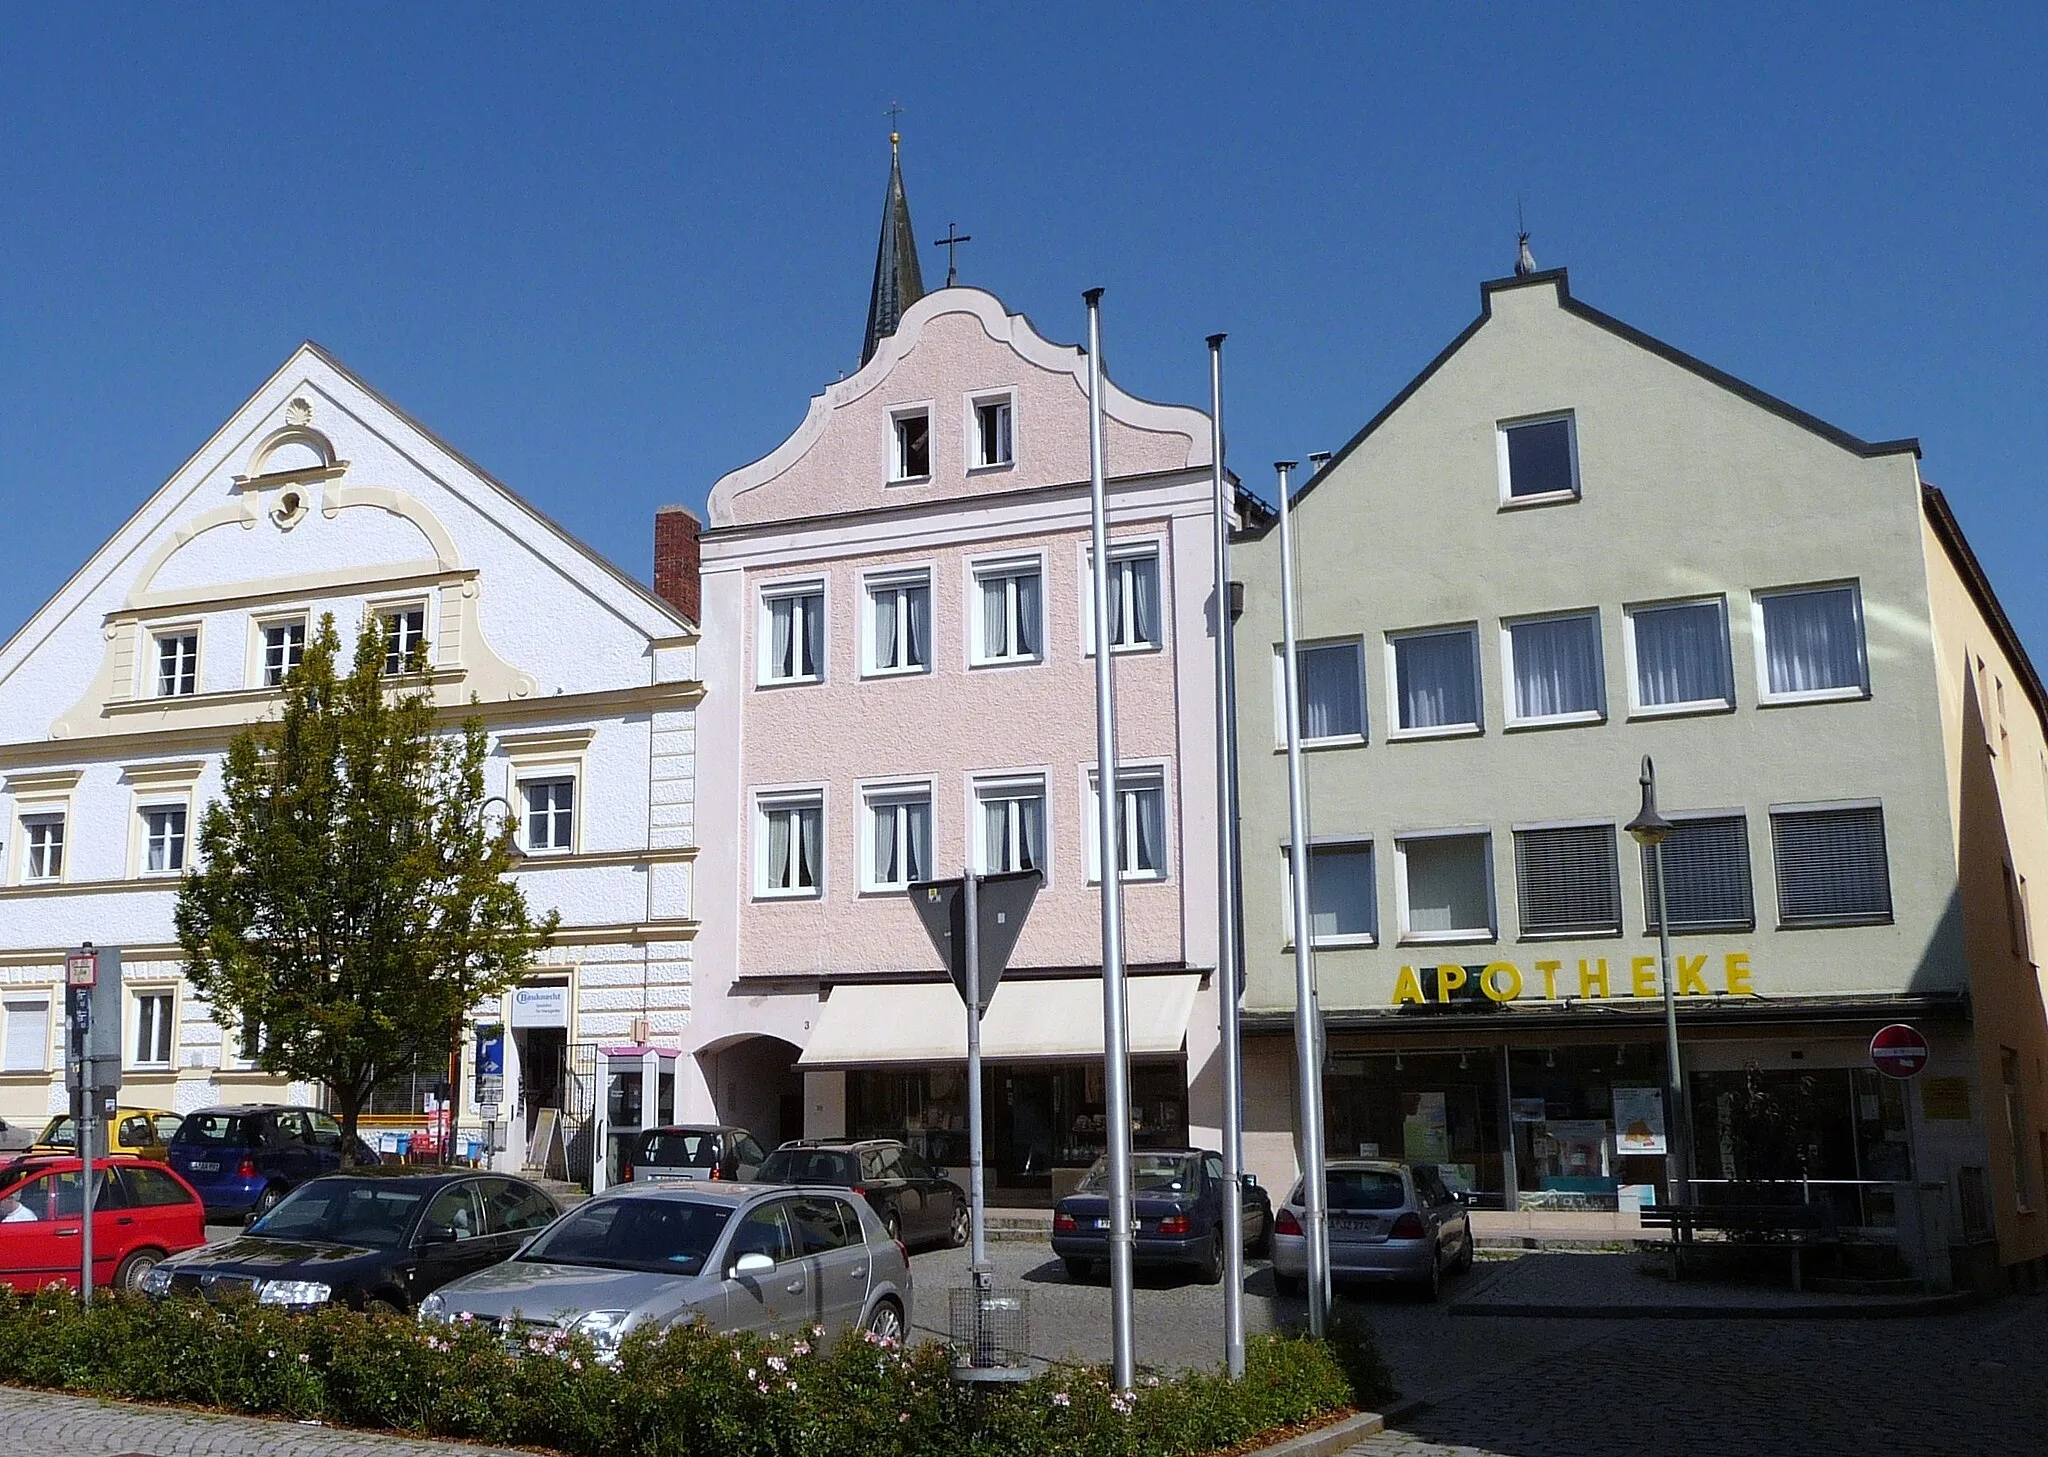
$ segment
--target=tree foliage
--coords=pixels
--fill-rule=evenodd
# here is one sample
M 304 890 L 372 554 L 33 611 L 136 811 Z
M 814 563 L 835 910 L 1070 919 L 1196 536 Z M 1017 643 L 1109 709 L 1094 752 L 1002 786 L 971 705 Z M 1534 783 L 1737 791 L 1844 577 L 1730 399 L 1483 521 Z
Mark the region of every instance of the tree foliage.
M 286 677 L 282 716 L 238 735 L 225 756 L 222 793 L 200 816 L 198 869 L 181 883 L 175 921 L 191 980 L 224 1028 L 256 1028 L 253 1062 L 264 1071 L 325 1085 L 352 1144 L 357 1120 L 379 1081 L 448 1055 L 466 1010 L 512 985 L 554 934 L 556 915 L 535 919 L 507 872 L 516 861 L 508 821 L 493 829 L 484 815 L 486 732 L 474 717 L 453 734 L 437 730 L 430 675 L 416 658 L 404 687 L 385 675 L 387 639 L 374 618 L 359 629 L 351 667 L 339 673 L 339 639 L 330 613 L 307 643 L 303 662 Z

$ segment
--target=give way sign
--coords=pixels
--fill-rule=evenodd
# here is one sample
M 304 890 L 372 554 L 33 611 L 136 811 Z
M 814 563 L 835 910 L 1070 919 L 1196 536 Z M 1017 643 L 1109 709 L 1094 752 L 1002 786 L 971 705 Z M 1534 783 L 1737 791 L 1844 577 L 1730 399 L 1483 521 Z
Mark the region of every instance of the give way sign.
M 1881 1029 L 1872 1038 L 1869 1053 L 1871 1061 L 1877 1070 L 1889 1077 L 1902 1080 L 1914 1077 L 1924 1069 L 1931 1055 L 1931 1048 L 1925 1036 L 1907 1024 L 1892 1024 Z

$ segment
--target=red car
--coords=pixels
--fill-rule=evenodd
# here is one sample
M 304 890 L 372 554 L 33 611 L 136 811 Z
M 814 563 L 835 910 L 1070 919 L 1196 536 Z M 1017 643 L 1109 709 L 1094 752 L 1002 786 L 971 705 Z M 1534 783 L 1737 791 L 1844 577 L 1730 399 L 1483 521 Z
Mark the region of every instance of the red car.
M 148 1271 L 165 1258 L 205 1243 L 204 1209 L 193 1186 L 163 1164 L 120 1155 L 94 1161 L 97 1174 L 93 1231 L 94 1285 L 138 1292 Z M 26 1163 L 0 1178 L 0 1282 L 26 1293 L 58 1282 L 76 1290 L 80 1274 L 82 1222 L 81 1160 L 76 1157 L 49 1157 Z

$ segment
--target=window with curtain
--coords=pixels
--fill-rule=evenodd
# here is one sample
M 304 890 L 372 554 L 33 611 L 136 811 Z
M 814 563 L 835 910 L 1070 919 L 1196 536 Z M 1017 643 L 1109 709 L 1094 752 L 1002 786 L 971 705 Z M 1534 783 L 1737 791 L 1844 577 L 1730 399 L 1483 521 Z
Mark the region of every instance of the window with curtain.
M 822 800 L 815 797 L 764 802 L 760 810 L 760 868 L 757 893 L 763 896 L 814 896 L 822 890 Z
M 1642 606 L 1630 610 L 1628 620 L 1633 659 L 1631 667 L 1636 705 L 1642 708 L 1724 707 L 1733 703 L 1725 603 L 1719 600 Z
M 1120 650 L 1159 647 L 1163 640 L 1161 628 L 1159 558 L 1156 548 L 1112 550 L 1108 573 L 1110 638 L 1113 647 Z M 1084 580 L 1084 610 L 1088 649 L 1092 653 L 1094 645 L 1092 554 L 1088 559 L 1088 574 Z
M 1772 812 L 1772 830 L 1781 923 L 1790 924 L 1886 923 L 1893 919 L 1882 809 L 1873 805 Z
M 1673 830 L 1661 848 L 1667 879 L 1666 897 L 1673 934 L 1754 929 L 1754 908 L 1746 818 L 1739 815 L 1672 816 Z M 1656 932 L 1659 919 L 1654 852 L 1645 846 L 1641 853 L 1647 928 Z
M 1493 936 L 1488 838 L 1485 833 L 1417 837 L 1397 842 L 1397 853 L 1406 912 L 1405 933 L 1414 940 L 1483 940 Z
M 1324 947 L 1372 944 L 1378 931 L 1373 847 L 1369 841 L 1344 843 L 1312 844 L 1309 848 L 1309 918 L 1311 946 Z M 1282 910 L 1292 941 L 1292 887 L 1291 860 L 1283 847 L 1287 899 Z
M 981 822 L 981 870 L 986 873 L 1047 869 L 1045 850 L 1045 793 L 1042 779 L 982 782 L 975 786 L 975 797 Z
M 1612 824 L 1525 829 L 1514 833 L 1520 930 L 1525 935 L 1602 934 L 1621 930 L 1621 907 L 1616 829 Z
M 1116 829 L 1118 870 L 1121 880 L 1162 879 L 1166 872 L 1165 843 L 1165 801 L 1163 775 L 1158 769 L 1122 769 L 1118 771 Z M 1089 783 L 1088 826 L 1090 880 L 1101 880 L 1099 811 L 1100 777 L 1091 773 Z
M 1593 718 L 1604 714 L 1604 692 L 1597 612 L 1512 623 L 1506 629 L 1512 676 L 1510 694 L 1514 718 L 1520 722 Z
M 976 630 L 974 636 L 975 662 L 983 664 L 1035 661 L 1042 656 L 1041 570 L 1035 563 L 983 568 L 975 573 Z
M 1476 628 L 1462 628 L 1399 635 L 1389 640 L 1393 658 L 1398 726 L 1404 733 L 1472 728 L 1480 726 Z
M 143 813 L 145 837 L 144 866 L 147 873 L 169 873 L 184 869 L 187 831 L 187 810 L 183 805 L 146 808 Z
M 1310 743 L 1364 739 L 1366 732 L 1365 698 L 1362 645 L 1355 640 L 1297 646 L 1297 674 L 1302 742 Z M 1284 741 L 1284 716 L 1277 737 Z M 1280 676 L 1279 692 L 1284 694 L 1284 671 Z M 1285 666 L 1276 654 L 1276 668 Z
M 762 605 L 762 658 L 760 680 L 766 684 L 822 681 L 824 658 L 824 594 L 821 586 L 764 593 Z
M 54 880 L 62 878 L 65 846 L 65 821 L 62 815 L 24 816 L 22 823 L 25 845 L 23 879 L 31 881 Z
M 174 994 L 169 991 L 137 993 L 132 1000 L 135 1022 L 135 1034 L 132 1046 L 132 1065 L 169 1065 L 172 1059 Z
M 868 800 L 869 829 L 868 888 L 878 890 L 898 889 L 932 877 L 931 846 L 931 803 L 928 789 L 878 794 Z
M 157 659 L 156 696 L 188 696 L 196 693 L 196 673 L 198 636 L 196 632 L 159 635 L 156 640 Z
M 1815 695 L 1847 696 L 1867 691 L 1865 645 L 1858 592 L 1852 585 L 1762 594 L 1758 598 L 1762 629 L 1766 692 L 1773 698 Z
M 929 575 L 921 573 L 870 580 L 867 585 L 869 612 L 868 672 L 878 674 L 925 671 L 931 667 Z

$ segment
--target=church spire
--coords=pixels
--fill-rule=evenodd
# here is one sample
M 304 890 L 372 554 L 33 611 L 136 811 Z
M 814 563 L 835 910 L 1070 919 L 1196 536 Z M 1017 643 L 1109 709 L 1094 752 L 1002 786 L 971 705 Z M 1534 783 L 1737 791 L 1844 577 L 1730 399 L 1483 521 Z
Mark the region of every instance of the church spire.
M 890 174 L 883 214 L 867 326 L 861 360 L 863 365 L 873 357 L 880 341 L 894 333 L 904 311 L 924 295 L 925 290 L 900 167 L 900 133 L 892 131 L 890 139 L 892 152 Z

